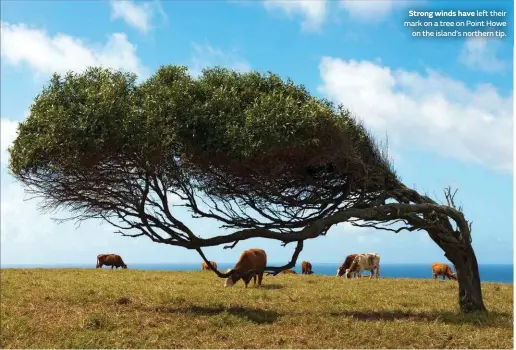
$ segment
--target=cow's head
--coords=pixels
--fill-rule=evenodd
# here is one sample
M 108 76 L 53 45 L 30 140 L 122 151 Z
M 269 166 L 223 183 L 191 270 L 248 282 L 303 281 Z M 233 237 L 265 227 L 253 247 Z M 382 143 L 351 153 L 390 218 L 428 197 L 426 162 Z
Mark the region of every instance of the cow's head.
M 449 277 L 451 278 L 449 279 L 457 280 L 457 278 L 456 273 L 452 273 Z
M 231 274 L 225 281 L 224 287 L 231 287 L 242 277 L 240 272 L 235 270 L 229 269 L 225 272 L 227 273 L 231 273 Z
M 123 264 L 122 267 L 123 269 L 127 269 L 127 265 L 125 264 Z
M 337 275 L 335 276 L 340 277 L 344 274 L 345 270 L 342 266 L 340 267 L 338 267 L 337 270 Z

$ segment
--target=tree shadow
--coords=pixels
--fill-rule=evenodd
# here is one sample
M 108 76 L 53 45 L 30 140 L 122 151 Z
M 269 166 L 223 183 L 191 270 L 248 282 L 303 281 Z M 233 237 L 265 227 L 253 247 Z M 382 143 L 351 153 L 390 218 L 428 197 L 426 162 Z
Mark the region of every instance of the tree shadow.
M 366 322 L 383 321 L 406 320 L 429 322 L 440 322 L 448 324 L 469 324 L 481 327 L 486 327 L 507 328 L 502 324 L 501 324 L 495 320 L 503 317 L 512 319 L 512 314 L 501 312 L 491 312 L 488 314 L 464 314 L 449 312 L 423 312 L 421 313 L 398 310 L 393 311 L 383 311 L 379 312 L 355 311 L 331 312 L 329 316 L 338 317 L 350 317 L 358 321 Z
M 236 306 L 232 307 L 216 306 L 204 306 L 192 305 L 190 306 L 181 307 L 165 306 L 156 307 L 152 310 L 156 312 L 172 313 L 193 314 L 203 316 L 214 316 L 225 312 L 238 317 L 247 319 L 257 324 L 271 324 L 275 322 L 280 314 L 275 311 L 244 307 Z

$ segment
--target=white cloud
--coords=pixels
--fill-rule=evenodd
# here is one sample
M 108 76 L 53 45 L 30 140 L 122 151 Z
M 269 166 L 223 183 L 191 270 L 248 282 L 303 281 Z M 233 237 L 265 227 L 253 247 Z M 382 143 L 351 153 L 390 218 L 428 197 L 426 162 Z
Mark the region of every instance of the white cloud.
M 31 199 L 31 195 L 25 193 L 21 183 L 15 182 L 12 176 L 2 172 L 0 220 L 1 230 L 0 234 L 1 246 L 1 263 L 21 263 L 25 264 L 38 263 L 47 263 L 62 264 L 94 261 L 96 254 L 103 252 L 119 252 L 128 254 L 132 251 L 138 251 L 138 247 L 131 247 L 146 240 L 133 240 L 122 237 L 114 232 L 114 228 L 97 220 L 89 220 L 81 224 L 79 228 L 72 222 L 58 224 L 51 219 L 55 217 L 61 218 L 70 213 L 43 214 L 38 208 L 39 199 Z M 78 250 L 74 247 L 83 247 Z M 136 253 L 131 254 L 136 257 Z
M 411 1 L 397 0 L 340 0 L 340 7 L 341 7 L 354 18 L 362 20 L 378 20 L 382 19 L 389 14 L 396 8 L 400 8 L 408 5 Z
M 0 144 L 1 146 L 1 158 L 0 158 L 2 167 L 8 163 L 9 154 L 7 150 L 11 145 L 12 147 L 12 142 L 16 139 L 17 133 L 18 122 L 4 118 L 2 118 L 0 126 L 1 134 Z
M 331 1 L 321 0 L 264 0 L 265 9 L 272 11 L 280 10 L 291 18 L 295 16 L 302 16 L 303 18 L 301 25 L 304 31 L 319 31 L 326 19 L 329 12 L 329 6 L 333 5 Z M 365 20 L 370 22 L 383 19 L 394 10 L 403 8 L 413 2 L 412 0 L 340 0 L 339 7 L 349 14 L 352 19 Z M 347 33 L 344 35 L 348 36 L 351 34 Z
M 44 245 L 49 246 L 57 244 L 62 240 L 66 240 L 71 235 L 77 234 L 102 235 L 106 242 L 112 243 L 113 239 L 120 238 L 119 235 L 113 233 L 116 229 L 98 220 L 89 220 L 81 225 L 76 231 L 76 223 L 71 221 L 62 224 L 58 224 L 51 218 L 63 218 L 70 214 L 61 211 L 53 214 L 43 213 L 39 210 L 38 206 L 41 199 L 36 197 L 34 200 L 30 194 L 25 193 L 24 187 L 11 176 L 2 171 L 1 194 L 1 209 L 0 214 L 1 220 L 1 238 L 2 246 L 7 245 L 31 245 L 38 246 L 37 241 L 44 241 Z M 101 242 L 92 242 L 87 243 L 94 247 L 104 244 Z M 66 246 L 62 246 L 61 249 L 66 249 Z
M 157 11 L 165 18 L 167 18 L 159 2 L 145 2 L 138 5 L 132 1 L 126 0 L 114 0 L 110 2 L 111 6 L 111 17 L 113 20 L 120 19 L 124 20 L 127 24 L 136 28 L 146 34 L 151 28 L 151 21 Z
M 512 174 L 513 164 L 513 95 L 503 96 L 491 85 L 484 83 L 473 88 L 429 69 L 424 75 L 402 70 L 394 70 L 369 61 L 348 61 L 324 56 L 320 63 L 320 73 L 323 83 L 317 88 L 329 98 L 343 105 L 364 121 L 366 126 L 379 136 L 383 136 L 387 132 L 390 144 L 396 147 L 412 147 L 419 146 L 434 151 L 441 155 L 479 164 Z
M 280 9 L 290 17 L 299 14 L 303 16 L 304 18 L 301 24 L 303 30 L 319 30 L 325 19 L 327 10 L 327 2 L 324 0 L 315 1 L 297 0 L 264 0 L 265 9 L 272 10 Z
M 136 45 L 131 44 L 124 33 L 113 33 L 104 45 L 95 44 L 89 45 L 77 38 L 62 33 L 58 33 L 53 36 L 48 35 L 44 29 L 32 28 L 24 24 L 11 24 L 1 21 L 1 55 L 8 64 L 17 65 L 23 63 L 27 64 L 41 74 L 64 73 L 70 70 L 81 71 L 89 66 L 102 66 L 107 68 L 120 69 L 136 73 L 141 77 L 147 75 L 147 70 L 136 55 Z
M 459 62 L 473 69 L 477 69 L 489 72 L 494 72 L 503 70 L 508 67 L 508 62 L 503 61 L 497 57 L 497 49 L 501 41 L 490 37 L 489 40 L 485 37 L 473 37 L 467 39 L 459 56 Z
M 12 183 L 6 186 L 2 186 L 1 197 L 1 237 L 2 245 L 10 242 L 26 244 L 31 243 L 37 239 L 42 239 L 38 235 L 45 235 L 45 239 L 50 239 L 53 225 L 54 225 L 50 217 L 40 216 L 36 209 L 36 203 L 33 201 L 24 201 L 25 197 L 22 187 L 15 183 Z
M 235 50 L 226 52 L 213 47 L 208 44 L 202 45 L 195 43 L 192 44 L 193 50 L 190 67 L 190 74 L 197 76 L 200 74 L 202 69 L 206 67 L 221 66 L 240 72 L 246 72 L 250 71 L 251 67 L 249 63 L 243 59 L 239 57 L 238 53 Z
M 337 233 L 346 236 L 346 242 L 351 238 L 358 243 L 378 243 L 381 241 L 380 236 L 385 233 L 385 231 L 381 231 L 370 228 L 360 227 L 354 226 L 349 222 L 344 222 L 335 226 Z

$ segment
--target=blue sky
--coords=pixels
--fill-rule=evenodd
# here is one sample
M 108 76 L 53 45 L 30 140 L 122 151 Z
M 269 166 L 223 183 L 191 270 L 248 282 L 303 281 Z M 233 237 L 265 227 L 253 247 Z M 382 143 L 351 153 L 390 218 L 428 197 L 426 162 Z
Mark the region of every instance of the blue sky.
M 164 1 L 160 2 L 60 1 L 1 1 L 2 26 L 1 67 L 1 260 L 2 264 L 61 264 L 94 263 L 97 253 L 117 252 L 129 263 L 201 261 L 196 253 L 185 249 L 156 244 L 145 238 L 132 239 L 118 236 L 109 226 L 87 221 L 76 229 L 73 223 L 58 225 L 37 210 L 37 201 L 24 201 L 23 189 L 7 172 L 5 150 L 15 137 L 17 123 L 27 117 L 30 104 L 53 72 L 80 71 L 89 65 L 99 65 L 136 72 L 142 81 L 163 64 L 186 64 L 195 75 L 205 66 L 221 65 L 242 71 L 272 71 L 306 86 L 314 95 L 328 98 L 349 108 L 380 138 L 389 137 L 390 152 L 399 175 L 406 184 L 441 200 L 443 188 L 449 185 L 460 189 L 457 195 L 468 219 L 473 221 L 473 245 L 480 263 L 513 263 L 513 3 L 509 1 L 464 2 L 378 1 Z M 424 232 L 398 233 L 360 229 L 342 224 L 332 228 L 326 236 L 307 242 L 299 260 L 340 263 L 349 252 L 380 252 L 383 263 L 428 263 L 445 260 L 443 253 Z M 503 9 L 508 11 L 506 37 L 502 39 L 414 38 L 404 24 L 409 10 L 441 10 L 464 10 Z M 210 259 L 220 262 L 234 262 L 244 248 L 258 247 L 265 249 L 271 262 L 287 262 L 294 248 L 263 240 L 248 240 L 230 251 L 217 247 L 204 250 Z M 201 235 L 215 235 L 218 231 L 216 222 L 192 219 L 183 212 L 182 219 Z

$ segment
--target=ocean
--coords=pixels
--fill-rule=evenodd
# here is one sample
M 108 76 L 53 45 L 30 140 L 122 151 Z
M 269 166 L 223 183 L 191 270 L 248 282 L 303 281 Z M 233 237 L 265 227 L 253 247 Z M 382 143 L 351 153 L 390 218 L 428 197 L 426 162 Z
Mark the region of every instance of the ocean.
M 430 264 L 387 264 L 381 264 L 380 271 L 380 277 L 399 278 L 430 278 L 432 277 Z M 513 264 L 485 264 L 479 266 L 480 277 L 482 282 L 495 282 L 513 284 Z M 132 264 L 128 264 L 129 269 L 172 271 L 200 271 L 200 263 L 136 263 Z M 48 265 L 1 265 L 1 268 L 95 268 L 95 263 L 91 264 Z M 341 265 L 337 263 L 312 263 L 312 268 L 315 274 L 336 276 L 336 268 Z M 219 270 L 223 271 L 234 266 L 234 263 L 218 263 Z M 300 274 L 300 264 L 293 269 Z M 278 263 L 272 266 L 280 266 Z

